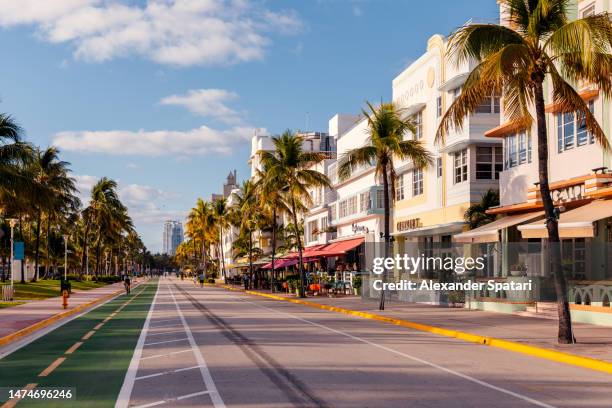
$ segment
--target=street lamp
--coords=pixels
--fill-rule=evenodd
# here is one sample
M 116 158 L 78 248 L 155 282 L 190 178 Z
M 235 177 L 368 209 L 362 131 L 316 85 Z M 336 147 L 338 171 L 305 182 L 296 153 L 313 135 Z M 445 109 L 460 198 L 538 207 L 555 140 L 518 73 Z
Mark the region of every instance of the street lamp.
M 67 281 L 67 244 L 69 235 L 65 234 L 63 235 L 65 251 L 64 261 L 64 281 Z
M 14 227 L 16 226 L 17 220 L 18 219 L 8 219 L 11 231 L 10 232 L 10 274 L 11 290 L 13 289 L 14 273 L 13 274 L 14 252 Z

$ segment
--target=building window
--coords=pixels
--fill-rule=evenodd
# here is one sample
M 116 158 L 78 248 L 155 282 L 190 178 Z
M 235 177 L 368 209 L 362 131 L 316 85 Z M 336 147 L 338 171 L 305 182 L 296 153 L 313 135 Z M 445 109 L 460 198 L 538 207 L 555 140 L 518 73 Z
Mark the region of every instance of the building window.
M 567 113 L 557 113 L 557 126 L 558 148 L 559 153 L 572 148 L 594 143 L 594 137 L 586 130 L 586 118 L 580 112 L 571 112 Z M 594 110 L 594 101 L 592 100 L 588 102 L 589 109 L 593 114 Z
M 468 177 L 468 153 L 466 148 L 462 150 L 454 153 L 454 171 L 455 179 L 454 177 L 455 184 L 467 181 Z
M 348 215 L 352 215 L 357 213 L 357 197 L 355 196 L 348 198 L 348 210 L 347 208 Z
M 347 202 L 348 201 L 344 200 L 339 203 L 339 218 L 343 218 L 347 216 Z
M 582 13 L 581 11 L 582 18 L 594 15 L 595 13 L 595 4 L 593 3 L 583 9 Z
M 476 179 L 481 180 L 499 180 L 499 174 L 503 169 L 503 151 L 502 147 L 476 147 Z
M 478 105 L 476 109 L 476 113 L 500 113 L 500 96 L 494 94 L 484 99 L 479 105 Z
M 437 176 L 438 178 L 442 177 L 443 174 L 442 159 L 441 157 L 438 157 L 436 161 L 437 172 Z
M 381 189 L 377 190 L 376 191 L 376 208 L 380 209 L 384 208 L 384 191 Z
M 315 241 L 317 240 L 318 228 L 318 224 L 317 220 L 313 220 L 308 223 L 308 241 L 310 242 Z
M 439 96 L 437 98 L 437 108 L 436 113 L 437 111 L 437 116 L 438 118 L 442 116 L 442 98 L 443 97 Z
M 336 204 L 332 204 L 330 207 L 331 216 L 331 220 L 333 221 L 337 219 L 337 208 Z
M 423 126 L 422 115 L 422 111 L 421 111 L 414 115 L 413 114 L 412 120 L 415 127 L 415 133 L 413 134 L 414 140 L 421 140 L 423 136 Z
M 397 176 L 395 182 L 395 199 L 396 201 L 400 201 L 405 199 L 404 182 L 404 175 L 403 174 Z
M 413 195 L 413 197 L 419 196 L 419 195 L 423 194 L 423 170 L 421 169 L 414 169 L 412 172 Z
M 532 159 L 531 156 L 531 138 L 525 131 L 505 137 L 504 144 L 505 142 L 505 168 L 508 169 L 526 163 L 530 163 Z
M 320 231 L 322 232 L 326 232 L 328 227 L 328 219 L 327 217 L 324 217 L 320 218 Z
M 458 98 L 461 93 L 461 87 L 459 87 L 452 89 L 450 92 L 452 99 L 452 101 L 454 101 Z
M 369 192 L 365 192 L 360 194 L 360 212 L 364 212 L 369 210 L 370 208 L 370 194 Z

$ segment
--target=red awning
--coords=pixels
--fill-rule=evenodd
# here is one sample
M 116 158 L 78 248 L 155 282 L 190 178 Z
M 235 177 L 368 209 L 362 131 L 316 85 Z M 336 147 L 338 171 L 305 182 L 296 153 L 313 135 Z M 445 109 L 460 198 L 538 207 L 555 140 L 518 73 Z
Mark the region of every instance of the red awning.
M 360 238 L 355 238 L 336 242 L 328 244 L 323 248 L 308 255 L 311 255 L 309 256 L 324 257 L 341 256 L 346 254 L 349 251 L 361 245 L 365 241 L 364 237 L 358 237 Z

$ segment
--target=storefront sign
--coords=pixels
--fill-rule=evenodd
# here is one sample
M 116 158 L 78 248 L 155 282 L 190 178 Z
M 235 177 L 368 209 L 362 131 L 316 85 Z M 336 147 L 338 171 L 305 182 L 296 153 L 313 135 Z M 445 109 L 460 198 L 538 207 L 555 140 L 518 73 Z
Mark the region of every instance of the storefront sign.
M 415 219 L 410 219 L 403 221 L 401 221 L 397 222 L 396 227 L 396 231 L 401 232 L 415 229 L 420 228 L 423 226 L 421 222 L 420 218 L 413 218 Z
M 414 97 L 420 94 L 424 90 L 425 84 L 425 80 L 421 80 L 416 83 L 412 85 L 404 92 L 396 98 L 395 102 L 402 106 L 407 106 L 409 101 Z
M 585 184 L 576 184 L 578 185 L 569 186 L 551 190 L 551 195 L 553 202 L 557 203 L 561 203 L 574 201 L 584 199 L 585 197 Z

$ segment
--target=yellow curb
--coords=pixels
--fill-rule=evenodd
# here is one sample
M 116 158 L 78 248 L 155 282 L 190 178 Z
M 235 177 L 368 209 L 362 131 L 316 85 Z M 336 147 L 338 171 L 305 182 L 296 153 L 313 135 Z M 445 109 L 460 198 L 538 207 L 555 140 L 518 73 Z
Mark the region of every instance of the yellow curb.
M 125 291 L 122 289 L 94 300 L 75 307 L 75 308 L 65 312 L 59 313 L 39 322 L 10 334 L 0 338 L 0 346 L 5 346 L 23 337 L 43 328 L 48 326 L 57 321 L 77 313 L 85 309 L 98 303 L 103 302 L 117 296 Z M 144 282 L 137 284 L 138 286 Z
M 221 285 L 226 289 L 277 300 L 285 301 L 325 310 L 383 322 L 422 331 L 470 342 L 506 350 L 566 364 L 612 374 L 612 363 L 601 360 L 534 346 L 519 343 L 501 339 L 437 327 L 379 315 L 373 313 L 356 311 L 348 309 L 325 305 L 294 298 L 290 298 L 252 291 L 246 291 L 242 289 L 238 289 L 225 285 Z

